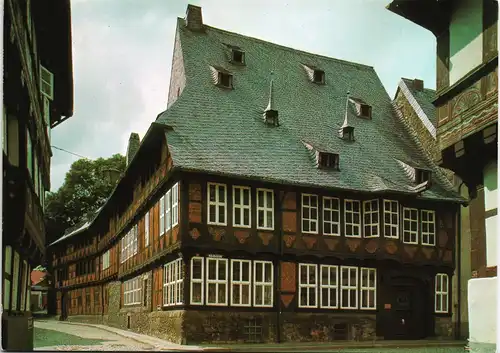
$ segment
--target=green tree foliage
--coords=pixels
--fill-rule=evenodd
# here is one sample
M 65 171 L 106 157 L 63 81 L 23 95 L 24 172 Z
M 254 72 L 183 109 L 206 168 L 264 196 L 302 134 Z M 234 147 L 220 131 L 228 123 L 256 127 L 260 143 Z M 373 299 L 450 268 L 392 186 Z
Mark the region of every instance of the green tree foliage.
M 102 206 L 110 195 L 114 188 L 118 179 L 113 180 L 107 176 L 106 171 L 113 170 L 123 173 L 126 167 L 126 158 L 118 153 L 106 159 L 100 158 L 96 160 L 80 159 L 74 162 L 66 174 L 64 184 L 55 192 L 47 194 L 46 201 L 45 217 L 47 233 L 47 241 L 52 242 L 61 236 L 66 229 L 74 226 L 89 217 Z

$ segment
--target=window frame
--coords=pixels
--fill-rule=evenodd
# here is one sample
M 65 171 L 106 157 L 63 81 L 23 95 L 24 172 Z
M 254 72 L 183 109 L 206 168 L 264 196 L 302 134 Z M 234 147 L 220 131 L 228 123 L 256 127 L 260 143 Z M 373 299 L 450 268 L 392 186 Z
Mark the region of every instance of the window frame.
M 434 210 L 422 209 L 420 210 L 421 242 L 422 246 L 436 246 L 436 213 Z M 427 236 L 430 240 L 432 237 L 433 241 L 432 242 L 428 241 L 424 242 L 424 237 Z M 424 214 L 427 214 L 427 220 L 424 222 Z M 428 230 L 431 225 L 433 229 L 433 232 L 428 231 Z M 432 214 L 432 222 L 428 219 Z M 424 231 L 425 225 L 427 226 L 427 231 Z
M 359 307 L 362 310 L 377 310 L 377 268 L 360 267 L 359 284 L 360 292 Z M 367 299 L 367 305 L 363 305 L 363 293 L 369 293 L 372 292 L 374 300 L 373 301 L 373 307 L 369 306 L 369 302 Z M 364 272 L 367 272 L 368 278 L 368 283 L 364 284 L 363 280 L 363 276 Z M 374 285 L 370 286 L 369 282 L 371 274 L 374 274 Z
M 298 280 L 298 285 L 299 289 L 298 294 L 298 308 L 318 308 L 318 267 L 316 264 L 304 263 L 299 263 Z M 305 290 L 306 292 L 307 303 L 303 305 L 301 301 L 302 295 L 302 291 Z M 314 305 L 309 304 L 311 301 L 309 288 L 314 290 Z M 305 267 L 306 273 L 307 283 L 302 283 L 302 272 Z M 310 269 L 314 269 L 314 283 L 311 285 L 310 274 Z
M 212 225 L 216 225 L 227 226 L 227 185 L 219 183 L 208 182 L 207 185 L 207 224 Z M 211 221 L 210 216 L 210 209 L 211 205 L 215 207 L 215 221 Z M 210 188 L 213 186 L 215 189 L 215 200 L 213 201 L 210 200 Z M 224 202 L 220 202 L 219 197 L 219 188 L 223 188 L 224 192 Z M 219 207 L 223 206 L 224 210 L 223 214 L 224 216 L 224 222 L 220 222 L 220 216 Z
M 110 266 L 110 250 L 107 250 L 102 256 L 102 270 L 105 270 L 109 268 Z
M 164 263 L 163 284 L 163 301 L 162 306 L 164 307 L 175 306 L 184 304 L 183 295 L 184 275 L 182 269 L 183 263 L 182 258 L 178 258 L 165 264 Z
M 242 307 L 251 307 L 252 305 L 252 268 L 252 261 L 245 259 L 231 259 L 230 264 L 230 298 L 231 296 L 230 304 L 231 306 Z M 236 303 L 233 296 L 235 286 L 239 286 L 240 299 L 239 303 Z M 240 279 L 235 280 L 233 275 L 234 273 L 234 269 L 233 265 L 239 265 L 240 269 Z M 242 290 L 245 285 L 248 289 L 248 303 L 242 303 L 243 301 Z M 243 263 L 248 263 L 248 281 L 243 280 Z
M 359 306 L 359 267 L 353 266 L 340 266 L 340 308 L 347 310 L 358 310 Z M 348 294 L 348 306 L 343 306 L 343 300 L 344 290 L 347 290 Z M 356 301 L 355 306 L 351 306 L 351 301 L 350 294 L 353 290 L 356 294 Z M 348 285 L 343 285 L 344 273 L 343 269 L 348 271 Z M 353 268 L 355 271 L 355 287 L 351 283 L 351 271 Z
M 171 200 L 172 218 L 171 227 L 172 229 L 179 224 L 179 184 L 178 182 L 173 185 L 172 190 L 172 202 Z
M 144 242 L 144 247 L 148 247 L 149 245 L 149 216 L 150 214 L 148 210 L 145 215 L 145 225 Z
M 165 204 L 164 208 L 165 212 L 165 233 L 166 233 L 172 229 L 172 189 L 169 189 L 165 194 Z
M 251 228 L 251 200 L 252 196 L 251 191 L 251 187 L 235 185 L 232 189 L 233 209 L 233 226 L 240 228 Z M 248 190 L 249 196 L 248 201 L 248 205 L 244 205 L 244 190 Z M 248 224 L 244 224 L 244 218 L 245 210 L 248 210 Z M 239 192 L 240 199 L 240 203 L 236 205 L 236 192 Z M 240 216 L 240 224 L 236 224 L 236 213 L 239 212 Z
M 301 229 L 302 233 L 309 234 L 318 234 L 319 230 L 319 201 L 319 197 L 315 194 L 301 193 Z M 304 223 L 308 224 L 309 229 L 308 231 L 304 230 Z M 309 205 L 305 205 L 304 199 L 309 199 Z M 316 217 L 313 219 L 312 215 L 314 209 L 316 212 Z M 304 217 L 304 215 L 306 208 L 309 218 Z M 314 231 L 311 230 L 311 225 L 316 226 Z M 315 200 L 315 206 L 311 204 L 314 198 Z
M 33 145 L 31 135 L 28 127 L 26 130 L 27 134 L 26 149 L 26 162 L 28 170 L 30 176 L 34 181 L 33 174 Z
M 142 289 L 141 280 L 142 276 L 137 276 L 133 278 L 123 282 L 123 306 L 136 306 L 142 304 Z M 134 299 L 136 295 L 139 299 Z
M 373 199 L 369 200 L 364 200 L 362 205 L 363 209 L 363 238 L 376 238 L 380 237 L 380 204 L 379 199 Z M 374 236 L 373 234 L 367 235 L 366 227 L 370 227 L 370 234 L 371 232 L 371 228 L 376 226 L 376 233 Z M 370 211 L 365 210 L 367 205 L 370 205 Z M 377 219 L 377 223 L 373 223 L 374 215 Z M 368 224 L 366 221 L 366 216 L 368 216 L 370 220 Z M 373 211 L 373 205 L 376 204 L 376 211 Z
M 440 314 L 449 314 L 449 275 L 445 273 L 437 273 L 435 277 L 435 283 L 434 308 L 434 312 Z M 445 298 L 444 302 L 446 306 L 445 310 L 443 310 L 442 305 L 443 301 L 443 297 Z M 440 284 L 441 290 L 438 290 L 438 280 Z M 438 309 L 438 299 L 439 298 L 440 308 Z M 444 286 L 444 279 L 446 279 L 446 286 Z
M 256 188 L 256 199 L 257 203 L 256 207 L 257 229 L 262 230 L 274 230 L 275 221 L 274 206 L 275 208 L 274 199 L 274 190 L 270 189 L 262 188 Z M 263 219 L 263 226 L 259 225 L 259 211 L 263 211 L 264 218 Z M 260 191 L 262 191 L 264 196 L 263 197 L 263 206 L 259 206 L 260 197 L 259 194 Z M 267 218 L 268 212 L 271 212 L 271 216 L 272 224 L 270 227 L 267 221 L 269 219 Z M 267 207 L 267 203 L 269 194 L 271 195 L 271 208 Z
M 360 200 L 349 199 L 345 198 L 344 201 L 344 236 L 348 238 L 362 238 L 362 229 L 363 231 L 362 222 L 362 211 L 361 207 L 362 207 Z M 358 231 L 358 235 L 347 235 L 347 228 L 348 224 L 354 228 L 357 227 Z M 347 214 L 351 212 L 353 222 L 349 223 L 347 221 Z M 358 214 L 359 223 L 354 223 L 354 218 L 355 214 Z M 347 204 L 351 202 L 352 210 L 347 210 Z M 354 204 L 358 204 L 358 212 L 354 212 Z
M 319 271 L 319 308 L 335 309 L 339 308 L 339 265 L 329 265 L 321 264 Z M 330 302 L 330 299 L 327 304 L 323 304 L 323 289 L 328 290 L 328 299 L 331 298 L 332 290 L 334 290 L 335 296 L 335 301 L 336 305 L 333 306 L 329 304 Z M 323 278 L 322 274 L 324 268 L 328 271 L 328 283 L 323 283 Z M 330 269 L 335 268 L 335 283 L 336 284 L 332 285 Z
M 193 256 L 190 261 L 190 305 L 204 305 L 205 283 L 204 285 L 205 273 L 205 258 L 198 256 Z M 197 302 L 193 300 L 193 284 L 196 283 L 201 284 L 200 288 L 201 294 L 200 292 L 200 297 L 201 301 Z M 195 260 L 200 261 L 201 265 L 201 278 L 193 278 L 194 271 L 193 270 L 193 265 Z
M 383 222 L 384 226 L 383 233 L 385 238 L 399 239 L 400 218 L 399 205 L 399 201 L 387 199 L 383 199 Z M 389 226 L 391 230 L 391 234 L 387 236 L 386 229 L 387 226 Z M 392 220 L 393 215 L 396 215 L 396 224 L 393 223 Z M 391 209 L 395 202 L 396 208 L 396 213 Z M 396 229 L 396 234 L 394 237 L 392 234 L 392 229 Z M 386 222 L 386 215 L 389 215 L 390 222 Z M 390 207 L 388 210 L 386 207 L 389 203 Z
M 418 245 L 419 243 L 419 210 L 416 208 L 407 207 L 403 206 L 402 216 L 403 218 L 403 235 L 402 239 L 403 243 L 407 244 Z M 416 216 L 416 220 L 414 220 L 410 218 L 406 218 L 405 214 L 405 210 L 409 212 L 411 218 L 412 211 L 415 211 Z M 411 239 L 413 234 L 414 235 L 415 241 L 408 241 L 405 236 L 406 234 L 404 233 L 409 233 Z M 416 223 L 416 231 L 412 231 L 411 228 L 412 223 Z M 409 224 L 410 228 L 406 229 L 405 225 L 405 221 L 409 221 Z
M 340 217 L 341 207 L 341 203 L 340 199 L 335 197 L 323 196 L 322 201 L 322 229 L 323 235 L 334 236 L 341 236 L 341 222 Z M 327 233 L 325 229 L 325 224 L 329 223 L 332 231 L 335 224 L 338 231 L 336 234 L 331 231 L 330 233 Z M 325 202 L 326 200 L 330 200 L 333 208 L 334 202 L 332 201 L 336 200 L 338 207 L 337 209 L 331 208 L 326 207 Z M 330 221 L 325 221 L 326 217 L 325 216 L 326 212 L 330 212 Z M 333 221 L 333 217 L 334 213 L 337 213 L 338 222 Z
M 213 257 L 206 257 L 206 271 L 207 271 L 205 284 L 206 284 L 206 306 L 228 306 L 228 288 L 229 282 L 228 277 L 229 273 L 228 272 L 229 262 L 227 258 Z M 215 284 L 215 302 L 209 302 L 209 288 L 210 284 Z M 225 279 L 223 280 L 219 279 L 219 267 L 220 263 L 225 263 Z M 210 279 L 210 267 L 209 263 L 214 260 L 216 264 L 215 271 L 215 279 Z M 220 300 L 219 295 L 219 288 L 220 284 L 225 286 L 224 297 L 223 301 Z
M 166 233 L 165 220 L 165 195 L 164 195 L 160 198 L 159 205 L 159 234 L 160 238 L 162 236 Z
M 253 260 L 253 307 L 268 307 L 270 308 L 274 306 L 274 267 L 272 261 L 262 260 Z M 257 281 L 257 264 L 262 264 L 262 281 Z M 270 286 L 270 304 L 265 304 L 265 288 Z M 265 282 L 266 274 L 266 269 L 267 265 L 270 269 L 270 276 L 271 282 Z M 262 304 L 257 304 L 257 293 L 260 289 L 262 293 Z

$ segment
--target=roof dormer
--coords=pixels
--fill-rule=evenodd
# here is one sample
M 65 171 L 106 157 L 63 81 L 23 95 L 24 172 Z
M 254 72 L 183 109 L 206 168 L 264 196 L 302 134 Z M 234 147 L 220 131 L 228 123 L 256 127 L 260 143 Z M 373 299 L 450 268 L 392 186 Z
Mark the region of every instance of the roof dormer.
M 372 107 L 365 102 L 361 99 L 352 97 L 350 97 L 350 100 L 355 106 L 357 116 L 363 118 L 367 119 L 371 119 L 372 117 Z
M 303 64 L 303 66 L 307 74 L 310 81 L 314 83 L 322 85 L 325 84 L 325 73 L 323 70 L 312 65 Z
M 420 192 L 425 190 L 431 186 L 432 182 L 432 170 L 424 167 L 414 165 L 409 162 L 405 162 L 397 159 L 397 161 L 404 171 L 406 175 L 415 185 L 413 189 Z
M 270 87 L 269 94 L 269 99 L 268 104 L 263 114 L 264 121 L 267 125 L 274 126 L 279 126 L 279 118 L 278 111 L 275 106 L 274 98 L 273 81 L 274 81 L 273 77 L 273 73 L 271 73 Z
M 234 45 L 228 44 L 226 44 L 227 49 L 229 52 L 229 60 L 231 64 L 238 65 L 245 65 L 245 52 L 239 47 Z
M 326 169 L 339 170 L 339 154 L 327 151 L 323 149 L 304 141 L 301 141 L 304 145 L 310 152 L 314 160 L 316 167 L 320 169 Z
M 347 92 L 347 96 L 345 108 L 345 116 L 343 124 L 338 131 L 340 139 L 341 138 L 347 141 L 354 141 L 354 127 L 349 124 L 348 121 L 348 116 L 350 96 L 350 92 Z
M 227 70 L 219 66 L 212 65 L 210 68 L 211 68 L 212 73 L 212 77 L 215 85 L 219 87 L 229 89 L 233 89 L 233 75 Z

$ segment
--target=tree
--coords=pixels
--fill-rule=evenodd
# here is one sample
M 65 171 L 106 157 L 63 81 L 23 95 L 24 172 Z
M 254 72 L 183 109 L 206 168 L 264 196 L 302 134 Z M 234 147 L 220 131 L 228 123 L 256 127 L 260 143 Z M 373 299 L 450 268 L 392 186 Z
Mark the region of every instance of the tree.
M 96 160 L 80 159 L 74 162 L 66 174 L 64 183 L 56 192 L 47 194 L 46 201 L 45 218 L 47 233 L 47 240 L 49 243 L 60 237 L 66 229 L 74 226 L 92 215 L 104 204 L 116 185 L 116 181 L 106 177 L 106 171 L 113 170 L 123 173 L 126 167 L 126 158 L 118 153 L 106 159 L 100 158 Z

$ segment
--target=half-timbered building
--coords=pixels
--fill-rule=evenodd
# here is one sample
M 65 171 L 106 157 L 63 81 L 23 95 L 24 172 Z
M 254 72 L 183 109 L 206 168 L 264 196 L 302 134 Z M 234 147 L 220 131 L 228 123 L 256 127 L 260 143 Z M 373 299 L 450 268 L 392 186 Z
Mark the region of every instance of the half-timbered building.
M 69 0 L 53 1 L 9 0 L 4 2 L 3 33 L 4 52 L 3 61 L 3 90 L 2 141 L 3 160 L 2 223 L 2 347 L 7 350 L 33 350 L 33 324 L 30 310 L 31 288 L 30 274 L 32 269 L 44 263 L 46 254 L 46 238 L 44 220 L 45 192 L 50 190 L 51 129 L 73 115 L 73 83 L 70 4 Z
M 143 138 L 111 196 L 92 221 L 81 230 L 51 246 L 60 316 L 69 320 L 101 322 L 187 344 L 204 342 L 319 341 L 354 339 L 412 339 L 451 335 L 451 279 L 453 275 L 459 204 L 463 202 L 434 163 L 416 148 L 372 67 L 312 54 L 204 25 L 200 8 L 189 4 L 185 19 L 178 19 L 167 111 L 160 113 Z M 93 259 L 89 273 L 77 272 L 76 265 Z M 77 248 L 75 244 L 84 242 L 88 246 Z

